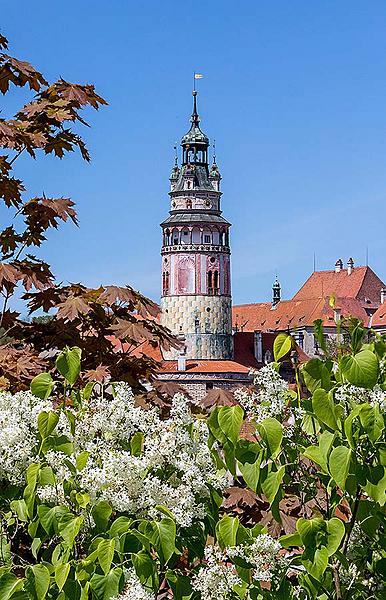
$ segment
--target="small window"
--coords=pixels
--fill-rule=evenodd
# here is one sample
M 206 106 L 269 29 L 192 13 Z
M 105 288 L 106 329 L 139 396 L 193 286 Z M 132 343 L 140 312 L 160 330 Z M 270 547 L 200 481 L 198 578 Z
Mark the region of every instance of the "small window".
M 205 233 L 204 238 L 204 243 L 206 244 L 210 244 L 211 242 L 211 240 L 210 235 L 206 235 Z

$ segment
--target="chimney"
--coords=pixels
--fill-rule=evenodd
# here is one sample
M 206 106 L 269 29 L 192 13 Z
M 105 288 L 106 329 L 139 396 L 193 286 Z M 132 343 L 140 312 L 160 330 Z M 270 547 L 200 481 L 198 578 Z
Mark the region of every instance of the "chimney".
M 186 371 L 186 352 L 187 348 L 185 343 L 181 348 L 179 355 L 177 359 L 177 370 L 180 371 Z M 176 337 L 183 342 L 185 341 L 185 337 L 182 335 L 180 335 Z
M 350 257 L 347 262 L 347 274 L 350 276 L 354 268 L 354 262 L 352 258 Z
M 178 371 L 186 371 L 186 359 L 185 355 L 180 355 L 178 358 L 177 363 L 177 367 Z
M 260 331 L 254 331 L 254 354 L 257 361 L 257 362 L 262 363 L 263 361 L 263 353 L 262 336 L 262 332 Z
M 338 259 L 335 264 L 335 272 L 338 273 L 343 269 L 343 263 L 342 259 Z
M 381 304 L 384 304 L 386 300 L 386 289 L 384 288 L 382 288 L 380 292 L 381 300 Z
M 341 317 L 341 308 L 336 307 L 335 309 L 334 307 L 334 320 L 337 324 L 340 321 Z

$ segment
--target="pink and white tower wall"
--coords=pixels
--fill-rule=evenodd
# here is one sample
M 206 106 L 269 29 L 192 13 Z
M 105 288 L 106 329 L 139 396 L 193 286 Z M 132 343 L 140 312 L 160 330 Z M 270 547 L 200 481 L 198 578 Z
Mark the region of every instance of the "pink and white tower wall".
M 186 349 L 186 359 L 228 360 L 233 358 L 231 291 L 229 231 L 230 223 L 222 216 L 220 183 L 221 178 L 214 155 L 212 165 L 209 170 L 208 159 L 209 138 L 200 130 L 197 108 L 197 92 L 193 91 L 193 108 L 190 131 L 181 139 L 182 163 L 179 167 L 177 157 L 170 177 L 171 187 L 169 192 L 171 203 L 169 216 L 161 225 L 163 231 L 162 268 L 161 322 L 175 334 L 184 338 Z M 176 354 L 170 353 L 165 359 L 176 359 Z

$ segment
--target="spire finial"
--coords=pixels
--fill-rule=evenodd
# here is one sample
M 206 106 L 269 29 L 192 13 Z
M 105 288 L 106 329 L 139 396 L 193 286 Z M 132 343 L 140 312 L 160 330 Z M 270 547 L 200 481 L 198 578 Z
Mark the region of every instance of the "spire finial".
M 195 90 L 194 89 L 192 93 L 193 97 L 193 110 L 191 119 L 192 123 L 197 123 L 199 122 L 199 118 L 197 110 L 197 91 Z
M 214 138 L 213 143 L 213 163 L 216 164 L 216 141 Z
M 177 143 L 176 141 L 174 146 L 175 160 L 175 166 L 178 166 L 178 158 L 177 147 Z

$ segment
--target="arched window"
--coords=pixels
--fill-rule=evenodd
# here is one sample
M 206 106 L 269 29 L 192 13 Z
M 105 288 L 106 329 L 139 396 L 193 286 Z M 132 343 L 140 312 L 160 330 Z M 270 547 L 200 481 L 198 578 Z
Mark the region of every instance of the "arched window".
M 169 271 L 165 271 L 163 274 L 163 295 L 165 295 L 169 294 Z
M 201 242 L 201 233 L 199 228 L 195 227 L 192 231 L 192 243 L 195 244 L 200 244 Z
M 186 244 L 190 243 L 190 232 L 188 229 L 184 229 L 182 232 L 182 241 L 181 239 L 182 244 Z
M 213 275 L 211 270 L 209 270 L 207 274 L 207 280 L 208 294 L 212 295 L 213 293 Z
M 192 201 L 191 199 L 187 199 L 186 204 L 186 208 L 188 209 L 192 209 Z
M 218 270 L 215 270 L 213 274 L 213 293 L 216 295 L 220 294 L 219 293 L 219 275 Z
M 212 242 L 212 234 L 210 230 L 211 229 L 204 229 L 203 236 L 203 243 L 206 244 L 211 244 Z
M 217 228 L 214 228 L 213 231 L 213 239 L 212 243 L 215 245 L 219 245 L 220 243 L 220 234 Z
M 174 229 L 172 233 L 172 244 L 174 245 L 178 245 L 179 243 L 179 233 L 178 229 Z
M 178 266 L 178 292 L 184 294 L 184 293 L 191 294 L 195 292 L 195 272 L 194 261 L 191 257 L 187 257 L 181 259 Z

